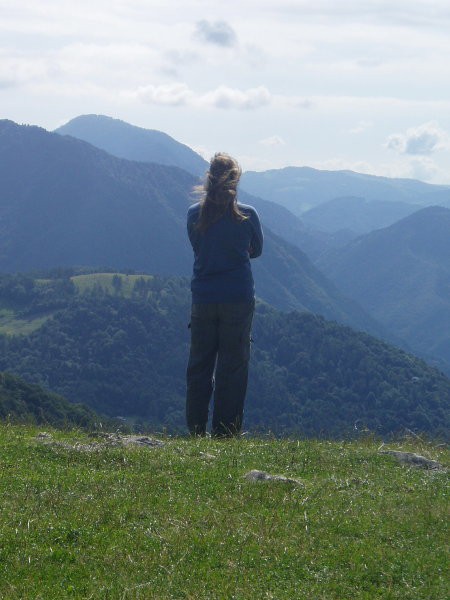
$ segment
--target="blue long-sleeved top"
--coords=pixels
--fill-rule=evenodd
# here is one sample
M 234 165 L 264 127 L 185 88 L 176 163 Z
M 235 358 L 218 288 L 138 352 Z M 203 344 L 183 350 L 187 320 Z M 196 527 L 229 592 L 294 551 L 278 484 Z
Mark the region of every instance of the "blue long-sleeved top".
M 238 204 L 240 211 L 249 218 L 242 221 L 235 220 L 228 212 L 216 222 L 209 226 L 205 232 L 199 232 L 195 225 L 199 217 L 200 209 L 200 204 L 196 203 L 189 208 L 187 216 L 187 226 L 188 234 L 194 253 L 194 265 L 191 283 L 192 303 L 226 303 L 251 301 L 254 297 L 254 284 L 250 262 L 250 258 L 255 258 L 261 255 L 263 246 L 263 233 L 257 212 L 253 207 L 242 204 Z

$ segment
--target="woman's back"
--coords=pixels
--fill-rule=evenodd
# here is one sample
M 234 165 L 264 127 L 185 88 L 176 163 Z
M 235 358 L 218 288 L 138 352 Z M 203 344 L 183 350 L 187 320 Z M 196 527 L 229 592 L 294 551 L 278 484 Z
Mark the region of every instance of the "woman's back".
M 250 301 L 254 296 L 254 286 L 250 263 L 250 258 L 259 256 L 262 250 L 263 238 L 258 216 L 254 208 L 246 205 L 238 204 L 239 210 L 246 218 L 238 222 L 228 211 L 219 219 L 210 225 L 206 231 L 200 232 L 196 225 L 198 221 L 201 208 L 199 203 L 189 208 L 187 221 L 188 235 L 194 251 L 194 264 L 191 288 L 193 295 L 193 302 L 241 302 Z

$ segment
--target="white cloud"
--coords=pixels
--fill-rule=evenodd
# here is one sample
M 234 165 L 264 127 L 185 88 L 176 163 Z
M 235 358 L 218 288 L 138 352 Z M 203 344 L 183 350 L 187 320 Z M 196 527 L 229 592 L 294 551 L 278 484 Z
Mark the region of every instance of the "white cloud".
M 226 109 L 235 109 L 252 110 L 269 105 L 271 101 L 271 95 L 267 88 L 263 86 L 248 89 L 244 91 L 222 85 L 216 89 L 203 95 L 200 99 L 201 104 L 211 107 Z
M 435 121 L 431 121 L 414 128 L 408 128 L 404 134 L 394 134 L 388 137 L 386 143 L 386 147 L 401 154 L 420 155 L 428 155 L 438 150 L 449 148 L 449 135 L 442 129 L 438 125 Z
M 373 122 L 367 121 L 362 120 L 354 127 L 349 130 L 350 133 L 357 134 L 363 133 L 368 130 L 373 126 Z
M 308 164 L 314 168 L 328 170 L 347 170 L 359 173 L 367 174 L 391 178 L 409 178 L 436 183 L 445 175 L 430 157 L 416 157 L 412 158 L 406 157 L 389 163 L 379 162 L 355 161 L 350 159 L 338 158 L 334 158 L 323 161 L 317 161 Z
M 411 176 L 412 178 L 421 180 L 426 181 L 430 181 L 434 179 L 437 175 L 440 175 L 440 171 L 434 161 L 427 157 L 418 157 L 410 160 L 409 164 Z
M 203 94 L 195 92 L 184 83 L 173 83 L 162 85 L 151 85 L 141 86 L 133 92 L 125 92 L 121 95 L 130 98 L 137 98 L 146 103 L 173 106 L 188 106 L 199 108 L 209 108 L 251 110 L 266 106 L 271 102 L 270 92 L 263 86 L 243 90 L 222 86 Z
M 194 35 L 195 38 L 203 42 L 225 47 L 231 47 L 237 44 L 237 36 L 234 30 L 228 22 L 220 20 L 220 21 L 211 22 L 206 20 L 202 20 L 196 23 L 196 27 Z
M 270 147 L 274 147 L 281 146 L 285 145 L 285 141 L 279 136 L 278 135 L 274 135 L 267 138 L 260 140 L 259 143 L 263 146 Z
M 149 104 L 172 106 L 181 106 L 189 104 L 195 96 L 186 84 L 182 83 L 172 83 L 174 84 L 160 85 L 159 86 L 149 85 L 140 87 L 133 93 L 131 95 L 136 97 L 142 101 Z
M 226 5 L 217 2 L 206 5 L 205 0 L 76 0 L 1 0 L 0 95 L 3 115 L 19 122 L 32 122 L 53 129 L 57 123 L 82 112 L 110 114 L 145 127 L 164 130 L 174 137 L 201 148 L 226 149 L 261 169 L 295 164 L 311 164 L 338 155 L 346 159 L 328 162 L 328 168 L 351 168 L 384 175 L 408 177 L 432 177 L 434 182 L 450 182 L 449 161 L 450 108 L 449 91 L 450 71 L 449 0 L 315 0 L 244 0 Z

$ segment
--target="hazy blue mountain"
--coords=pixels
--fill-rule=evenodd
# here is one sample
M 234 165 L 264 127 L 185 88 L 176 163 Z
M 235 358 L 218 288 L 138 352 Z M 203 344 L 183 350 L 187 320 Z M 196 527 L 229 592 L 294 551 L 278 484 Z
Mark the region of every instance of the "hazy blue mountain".
M 179 167 L 196 176 L 202 176 L 208 168 L 208 162 L 188 147 L 162 132 L 140 128 L 120 120 L 101 115 L 82 115 L 54 131 L 62 135 L 69 135 L 85 141 L 118 157 L 136 161 L 151 162 Z M 300 248 L 313 259 L 329 249 L 342 246 L 342 236 L 335 236 L 320 232 L 316 232 L 307 227 L 291 212 L 279 204 L 252 196 L 241 189 L 240 200 L 255 207 L 266 225 L 276 234 Z M 350 241 L 346 236 L 344 241 Z
M 245 190 L 252 194 L 267 200 L 281 204 L 299 216 L 309 209 L 339 197 L 355 196 L 369 200 L 401 202 L 424 206 L 432 204 L 450 206 L 450 186 L 438 186 L 411 179 L 397 179 L 361 174 L 350 171 L 331 171 L 319 170 L 307 167 L 288 167 L 282 169 L 259 172 L 245 172 L 242 177 L 242 185 Z
M 240 188 L 239 196 L 240 201 L 254 206 L 258 212 L 263 223 L 268 227 L 277 235 L 292 244 L 296 246 L 306 253 L 308 257 L 314 260 L 327 251 L 333 249 L 342 247 L 351 240 L 358 236 L 357 234 L 350 231 L 341 230 L 336 232 L 321 231 L 304 223 L 301 219 L 294 215 L 291 211 L 280 205 L 251 195 Z
M 450 363 L 450 210 L 443 207 L 427 207 L 386 228 L 372 232 L 355 240 L 342 249 L 327 254 L 319 260 L 320 268 L 348 295 L 356 300 L 391 331 L 408 342 L 415 352 L 439 357 Z
M 363 234 L 378 229 L 384 228 L 420 209 L 419 205 L 393 201 L 371 200 L 364 198 L 351 196 L 335 198 L 311 209 L 302 214 L 302 222 L 315 229 L 330 233 L 349 230 L 357 234 Z
M 185 429 L 185 370 L 189 349 L 189 331 L 187 327 L 190 311 L 189 281 L 185 278 L 135 277 L 118 274 L 92 274 L 72 277 L 66 272 L 59 280 L 44 272 L 39 281 L 23 276 L 0 276 L 0 308 L 6 305 L 20 320 L 26 316 L 37 327 L 26 336 L 0 336 L 0 369 L 8 369 L 62 394 L 72 401 L 82 401 L 105 414 L 137 418 L 156 428 Z M 378 434 L 387 435 L 408 429 L 448 437 L 450 380 L 418 359 L 372 337 L 309 313 L 282 313 L 258 301 L 254 321 L 249 385 L 244 425 L 254 430 L 317 436 L 350 436 L 367 427 Z M 42 322 L 43 310 L 47 319 Z
M 116 158 L 80 140 L 51 133 L 37 127 L 19 126 L 9 121 L 0 121 L 0 179 L 3 185 L 0 200 L 0 270 L 10 272 L 59 266 L 86 265 L 106 265 L 147 270 L 160 273 L 187 273 L 191 267 L 191 260 L 184 230 L 186 214 L 193 177 L 185 171 L 172 167 L 134 162 Z
M 37 127 L 19 126 L 9 121 L 0 121 L 0 176 L 3 194 L 0 198 L 0 270 L 8 272 L 76 265 L 100 266 L 104 265 L 120 269 L 134 269 L 159 274 L 190 275 L 192 267 L 192 251 L 187 240 L 185 220 L 187 209 L 192 199 L 190 193 L 197 179 L 179 168 L 116 158 L 78 139 L 49 132 Z M 265 228 L 266 244 L 263 257 L 255 261 L 254 268 L 257 291 L 260 297 L 282 309 L 305 308 L 336 320 L 379 333 L 380 329 L 359 307 L 346 299 L 313 265 L 304 253 Z
M 62 135 L 69 135 L 87 142 L 117 157 L 137 161 L 150 162 L 172 166 L 177 166 L 197 176 L 202 176 L 208 168 L 208 163 L 199 155 L 189 147 L 175 140 L 164 132 L 137 127 L 121 120 L 102 115 L 95 115 L 91 114 L 77 117 L 54 131 Z

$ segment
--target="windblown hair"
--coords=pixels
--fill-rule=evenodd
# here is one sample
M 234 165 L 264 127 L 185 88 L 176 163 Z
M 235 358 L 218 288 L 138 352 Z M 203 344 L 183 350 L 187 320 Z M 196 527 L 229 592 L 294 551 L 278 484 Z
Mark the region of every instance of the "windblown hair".
M 242 171 L 240 166 L 236 160 L 226 153 L 219 152 L 215 154 L 211 160 L 209 171 L 207 172 L 204 184 L 196 187 L 194 191 L 200 195 L 200 212 L 196 227 L 202 233 L 206 231 L 208 227 L 217 221 L 228 211 L 232 218 L 239 222 L 249 218 L 241 212 L 237 204 L 237 188 Z

